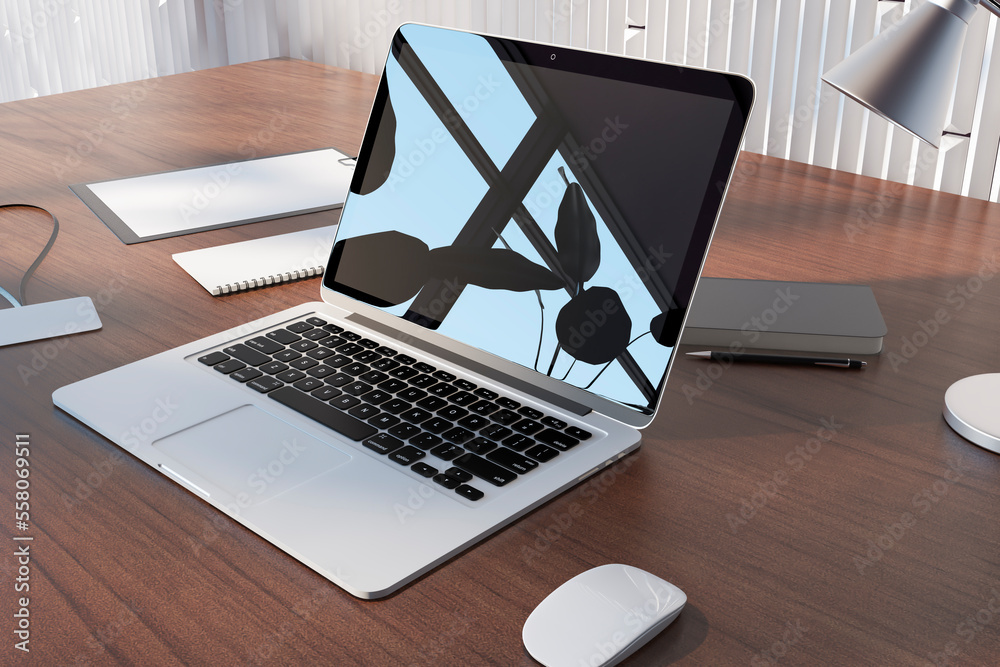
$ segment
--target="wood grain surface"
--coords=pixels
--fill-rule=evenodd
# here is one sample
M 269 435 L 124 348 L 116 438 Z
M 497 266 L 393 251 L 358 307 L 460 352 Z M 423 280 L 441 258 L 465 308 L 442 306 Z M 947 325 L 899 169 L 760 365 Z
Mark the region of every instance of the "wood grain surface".
M 213 299 L 171 260 L 171 253 L 330 223 L 338 213 L 328 212 L 125 246 L 72 194 L 67 185 L 329 146 L 353 154 L 359 145 L 377 80 L 371 76 L 303 62 L 276 59 L 0 105 L 0 202 L 29 202 L 50 208 L 63 223 L 59 239 L 27 290 L 31 303 L 90 294 L 105 326 L 100 331 L 0 349 L 0 503 L 5 503 L 4 535 L 31 535 L 30 593 L 17 593 L 18 565 L 11 540 L 0 559 L 0 632 L 4 664 L 532 665 L 519 635 L 526 616 L 554 587 L 591 566 L 621 561 L 653 572 L 686 590 L 690 602 L 676 622 L 628 661 L 632 665 L 995 665 L 1000 648 L 1000 458 L 954 435 L 940 416 L 944 392 L 953 380 L 998 369 L 1000 206 L 757 155 L 742 154 L 704 275 L 871 284 L 890 330 L 883 351 L 862 371 L 710 363 L 680 358 L 674 366 L 661 407 L 638 452 L 382 601 L 357 600 L 53 407 L 50 393 L 63 385 L 319 296 L 317 279 Z M 44 214 L 22 211 L 0 213 L 0 283 L 11 292 L 51 231 Z M 30 530 L 14 529 L 15 433 L 30 436 Z M 30 654 L 14 649 L 17 598 L 30 597 Z

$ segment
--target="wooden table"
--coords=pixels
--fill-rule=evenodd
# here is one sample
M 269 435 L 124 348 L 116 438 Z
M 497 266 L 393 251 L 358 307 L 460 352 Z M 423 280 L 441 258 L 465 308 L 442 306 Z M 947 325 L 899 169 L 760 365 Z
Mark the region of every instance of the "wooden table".
M 51 406 L 51 392 L 63 385 L 318 296 L 316 279 L 213 299 L 171 260 L 170 253 L 326 224 L 338 214 L 329 212 L 129 246 L 122 244 L 66 187 L 78 183 L 329 146 L 352 152 L 359 145 L 376 78 L 304 62 L 277 59 L 0 105 L 0 200 L 42 204 L 60 216 L 63 232 L 27 291 L 32 303 L 80 295 L 92 296 L 105 326 L 101 331 L 0 349 L 0 461 L 7 536 L 31 535 L 29 593 L 16 592 L 18 566 L 11 541 L 0 564 L 6 664 L 362 664 L 531 665 L 519 635 L 528 612 L 561 582 L 594 565 L 621 561 L 655 572 L 686 590 L 690 603 L 677 621 L 630 660 L 632 665 L 689 664 L 816 665 L 995 664 L 1000 646 L 1000 458 L 954 435 L 940 416 L 944 391 L 956 378 L 998 369 L 1000 206 L 750 154 L 742 155 L 705 273 L 720 276 L 872 284 L 889 328 L 884 351 L 863 372 L 743 365 L 726 368 L 683 358 L 675 365 L 662 406 L 639 452 L 386 599 L 369 603 L 355 599 Z M 45 215 L 19 210 L 0 217 L 0 284 L 11 290 L 50 232 Z M 30 530 L 14 529 L 15 434 L 30 436 Z M 14 614 L 21 596 L 30 597 L 30 654 L 17 652 Z

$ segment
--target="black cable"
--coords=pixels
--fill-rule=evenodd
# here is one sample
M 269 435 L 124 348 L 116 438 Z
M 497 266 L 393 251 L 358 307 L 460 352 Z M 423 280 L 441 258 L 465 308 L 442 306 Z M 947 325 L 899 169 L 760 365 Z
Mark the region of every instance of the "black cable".
M 35 271 L 42 262 L 54 244 L 59 230 L 59 224 L 56 216 L 46 209 L 32 204 L 2 204 L 0 209 L 11 208 L 30 208 L 42 211 L 51 217 L 53 222 L 53 229 L 50 238 L 37 257 L 27 270 L 21 280 L 19 287 L 19 300 L 21 306 L 27 305 L 26 294 L 26 286 L 29 280 Z

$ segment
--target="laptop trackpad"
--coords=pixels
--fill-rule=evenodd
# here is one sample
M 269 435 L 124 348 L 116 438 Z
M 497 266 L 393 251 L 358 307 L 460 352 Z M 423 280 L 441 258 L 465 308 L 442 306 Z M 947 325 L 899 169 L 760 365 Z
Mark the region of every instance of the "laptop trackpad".
M 153 446 L 191 471 L 228 492 L 233 497 L 257 504 L 300 485 L 349 461 L 349 455 L 254 406 L 246 405 L 153 442 Z

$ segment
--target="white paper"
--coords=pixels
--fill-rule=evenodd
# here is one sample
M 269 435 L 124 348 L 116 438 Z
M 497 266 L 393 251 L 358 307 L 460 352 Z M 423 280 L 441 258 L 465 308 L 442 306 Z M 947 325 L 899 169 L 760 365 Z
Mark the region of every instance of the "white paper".
M 338 161 L 348 157 L 332 148 L 123 179 L 87 185 L 92 193 L 98 197 L 140 238 L 221 225 L 238 221 L 275 217 L 301 211 L 335 207 L 344 204 L 354 170 L 353 163 L 344 164 Z

